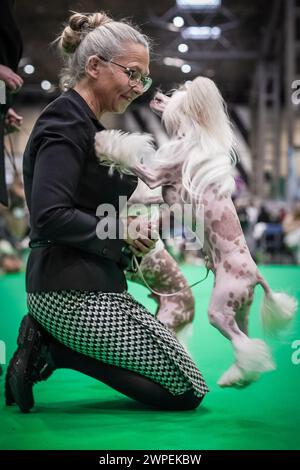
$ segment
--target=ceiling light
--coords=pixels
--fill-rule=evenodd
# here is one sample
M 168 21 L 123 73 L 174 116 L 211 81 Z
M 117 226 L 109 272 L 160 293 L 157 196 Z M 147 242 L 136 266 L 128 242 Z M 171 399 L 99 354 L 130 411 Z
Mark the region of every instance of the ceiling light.
M 169 57 L 165 57 L 163 60 L 163 63 L 168 66 L 182 67 L 181 66 L 185 63 L 182 59 Z
M 221 0 L 176 0 L 177 7 L 183 9 L 203 10 L 206 9 L 215 9 L 221 6 Z
M 179 28 L 183 26 L 184 24 L 184 19 L 182 17 L 178 16 L 176 16 L 175 18 L 174 16 L 173 23 L 174 25 Z
M 30 74 L 29 75 L 34 73 L 35 69 L 36 68 L 32 65 L 30 64 L 26 64 L 28 65 L 25 65 L 23 69 L 26 74 Z
M 184 64 L 183 66 L 182 64 L 181 71 L 184 73 L 189 73 L 191 70 L 191 66 L 188 64 Z
M 43 80 L 41 83 L 41 88 L 46 91 L 49 91 L 50 90 L 52 85 L 50 84 L 52 83 L 47 80 Z
M 218 27 L 210 27 L 206 26 L 202 27 L 192 26 L 185 28 L 182 32 L 182 37 L 185 39 L 200 40 L 217 39 L 220 37 L 221 33 L 221 29 Z
M 182 53 L 186 53 L 189 49 L 188 45 L 184 43 L 182 43 L 178 45 L 178 51 Z

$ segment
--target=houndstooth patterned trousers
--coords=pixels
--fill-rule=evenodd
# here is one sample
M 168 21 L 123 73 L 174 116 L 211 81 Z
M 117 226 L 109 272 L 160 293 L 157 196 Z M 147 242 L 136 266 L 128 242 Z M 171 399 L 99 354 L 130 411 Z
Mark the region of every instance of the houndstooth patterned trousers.
M 86 292 L 74 291 L 58 291 L 56 292 L 28 293 L 28 300 L 29 313 L 50 333 L 59 341 L 73 350 L 106 363 L 139 373 L 164 387 L 173 395 L 180 395 L 192 389 L 197 397 L 201 397 L 207 393 L 208 389 L 202 376 L 197 367 L 173 334 L 160 322 L 155 318 L 127 292 L 119 293 Z

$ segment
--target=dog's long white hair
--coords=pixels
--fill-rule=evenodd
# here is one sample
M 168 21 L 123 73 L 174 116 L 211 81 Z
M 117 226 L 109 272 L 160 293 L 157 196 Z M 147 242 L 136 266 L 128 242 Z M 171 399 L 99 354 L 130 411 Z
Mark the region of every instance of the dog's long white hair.
M 234 188 L 233 166 L 236 162 L 236 155 L 234 149 L 233 133 L 223 98 L 214 82 L 207 77 L 197 77 L 193 82 L 178 89 L 167 104 L 162 117 L 167 133 L 172 140 L 160 148 L 155 159 L 157 163 L 172 160 L 184 161 L 182 171 L 182 180 L 184 189 L 191 196 L 200 197 L 208 186 L 212 184 L 217 184 L 219 188 L 219 193 L 232 192 Z

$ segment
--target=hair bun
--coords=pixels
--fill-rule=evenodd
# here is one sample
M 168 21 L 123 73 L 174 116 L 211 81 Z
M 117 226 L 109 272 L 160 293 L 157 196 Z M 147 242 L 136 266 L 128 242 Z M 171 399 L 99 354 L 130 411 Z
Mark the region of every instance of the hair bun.
M 69 26 L 73 31 L 77 32 L 81 32 L 84 28 L 84 26 L 89 24 L 89 17 L 86 15 L 79 13 L 74 13 L 69 19 Z
M 91 14 L 83 14 L 74 12 L 74 13 L 69 19 L 69 23 L 64 30 L 60 38 L 60 45 L 64 52 L 68 54 L 74 53 L 77 48 L 85 35 L 89 32 L 96 28 L 104 25 L 108 23 L 114 21 L 109 17 L 105 13 L 99 12 Z
M 88 20 L 89 26 L 91 29 L 95 29 L 96 28 L 104 25 L 113 21 L 110 17 L 103 12 L 98 12 L 88 16 Z

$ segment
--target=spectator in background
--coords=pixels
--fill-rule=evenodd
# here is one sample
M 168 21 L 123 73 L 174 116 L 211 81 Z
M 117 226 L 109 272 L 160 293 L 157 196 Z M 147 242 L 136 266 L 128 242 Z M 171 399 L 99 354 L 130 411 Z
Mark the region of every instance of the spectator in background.
M 284 241 L 287 247 L 291 249 L 295 256 L 297 264 L 300 264 L 300 199 L 295 202 L 294 207 L 292 211 L 284 218 L 283 224 L 283 228 L 285 235 Z
M 246 231 L 247 231 L 249 223 L 249 219 L 247 211 L 247 207 L 245 201 L 241 198 L 234 198 L 234 203 L 237 213 L 244 235 Z
M 271 217 L 271 215 L 269 211 L 265 205 L 262 205 L 257 218 L 257 223 L 263 222 L 264 223 L 270 223 L 272 222 Z
M 0 0 L 0 82 L 1 89 L 0 112 L 0 202 L 8 207 L 8 197 L 5 178 L 4 141 L 4 134 L 20 128 L 22 121 L 22 117 L 17 114 L 11 107 L 13 93 L 15 93 L 23 86 L 23 79 L 17 74 L 18 64 L 22 54 L 22 41 L 20 33 L 13 15 L 14 0 Z M 3 82 L 6 90 L 3 94 Z
M 7 217 L 11 215 L 9 210 L 2 206 L 0 206 L 0 273 L 12 273 L 20 271 L 22 267 L 22 262 L 21 258 L 19 254 L 19 244 L 17 239 L 12 232 L 8 223 L 7 222 Z
M 248 247 L 252 256 L 255 260 L 256 242 L 254 235 L 254 228 L 257 220 L 258 210 L 252 198 L 248 195 L 247 197 L 237 197 L 233 198 L 233 200 L 237 213 Z
M 11 102 L 12 94 L 20 89 L 23 83 L 22 78 L 16 73 L 22 53 L 22 41 L 21 36 L 13 15 L 14 0 L 1 0 L 0 3 L 0 205 L 8 206 L 8 195 L 6 186 L 5 171 L 4 140 L 4 134 L 9 131 L 19 129 L 22 122 L 22 117 L 17 114 L 11 107 Z M 6 240 L 1 239 L 0 233 L 0 245 L 2 242 L 2 248 L 0 248 L 0 266 L 6 273 L 20 269 L 20 260 L 12 258 L 10 254 L 3 254 L 7 247 Z M 0 374 L 1 376 L 2 370 L 0 365 Z

